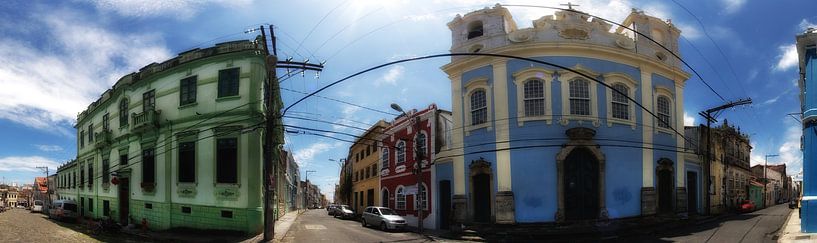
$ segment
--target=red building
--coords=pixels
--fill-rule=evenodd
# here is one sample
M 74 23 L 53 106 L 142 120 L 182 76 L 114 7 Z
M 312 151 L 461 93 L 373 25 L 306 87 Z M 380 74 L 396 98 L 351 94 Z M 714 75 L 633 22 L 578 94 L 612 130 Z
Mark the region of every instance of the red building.
M 391 208 L 404 217 L 409 225 L 417 226 L 417 214 L 418 204 L 425 205 L 423 212 L 423 228 L 436 228 L 435 212 L 433 200 L 433 189 L 434 173 L 432 164 L 440 147 L 437 141 L 443 141 L 442 133 L 438 130 L 440 119 L 445 117 L 450 120 L 451 112 L 437 109 L 436 105 L 432 104 L 426 109 L 419 111 L 413 110 L 396 118 L 392 125 L 386 128 L 379 139 L 382 143 L 381 150 L 381 201 L 384 206 Z M 416 172 L 417 155 L 415 147 L 422 151 L 422 181 L 421 186 L 417 188 L 418 176 Z M 419 194 L 420 202 L 416 201 Z

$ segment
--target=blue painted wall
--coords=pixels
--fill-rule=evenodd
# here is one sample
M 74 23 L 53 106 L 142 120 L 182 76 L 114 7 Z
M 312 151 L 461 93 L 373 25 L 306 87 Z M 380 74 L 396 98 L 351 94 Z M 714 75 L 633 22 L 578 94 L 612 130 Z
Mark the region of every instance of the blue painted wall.
M 439 192 L 439 188 L 440 182 L 446 180 L 450 181 L 452 197 L 453 197 L 454 191 L 453 163 L 449 161 L 450 162 L 444 163 L 435 163 L 436 175 L 436 181 L 434 182 L 438 189 L 438 191 L 431 197 L 438 202 L 440 202 Z M 442 215 L 441 210 L 441 205 L 438 204 L 435 208 L 436 208 L 436 215 L 438 215 L 435 220 L 437 221 L 436 225 L 440 226 L 440 222 L 442 217 L 448 217 L 448 215 Z M 453 198 L 449 198 L 452 203 L 453 206 Z
M 811 197 L 817 197 L 817 187 L 815 187 L 817 180 L 817 125 L 813 120 L 817 115 L 817 95 L 810 94 L 817 85 L 817 50 L 812 45 L 811 49 L 807 49 L 804 57 L 805 65 L 805 89 L 803 109 L 804 115 L 804 128 L 803 133 L 804 137 L 803 162 L 803 200 L 801 204 L 802 218 L 801 231 L 812 233 L 817 232 L 817 199 L 811 199 Z M 810 119 L 812 122 L 805 122 Z
M 696 174 L 696 178 L 697 206 L 696 211 L 701 214 L 704 212 L 702 207 L 703 203 L 703 197 L 706 195 L 703 193 L 704 187 L 703 189 L 702 171 L 701 166 L 694 162 L 685 162 L 685 172 L 694 172 Z M 689 185 L 685 178 L 683 178 L 688 191 L 690 190 Z M 684 174 L 686 177 L 686 173 Z

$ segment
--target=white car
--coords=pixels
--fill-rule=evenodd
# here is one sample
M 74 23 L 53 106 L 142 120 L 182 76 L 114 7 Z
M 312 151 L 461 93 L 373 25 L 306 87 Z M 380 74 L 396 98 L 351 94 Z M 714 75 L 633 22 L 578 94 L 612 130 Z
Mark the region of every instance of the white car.
M 374 207 L 370 206 L 365 209 L 362 215 L 361 220 L 363 226 L 365 227 L 369 225 L 378 225 L 381 230 L 386 231 L 390 229 L 401 229 L 405 228 L 406 224 L 406 220 L 402 217 L 398 215 L 392 210 L 390 208 L 382 207 Z
M 31 209 L 31 212 L 43 212 L 43 208 L 44 202 L 41 200 L 36 200 L 35 199 L 34 204 Z

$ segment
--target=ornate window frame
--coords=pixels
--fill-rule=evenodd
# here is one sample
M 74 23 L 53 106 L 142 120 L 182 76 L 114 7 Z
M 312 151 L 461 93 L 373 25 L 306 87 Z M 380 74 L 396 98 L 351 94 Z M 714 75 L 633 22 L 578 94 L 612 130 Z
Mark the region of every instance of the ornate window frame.
M 390 154 L 389 147 L 385 146 L 384 146 L 382 147 L 381 148 L 380 158 L 381 160 L 381 170 L 389 168 L 391 163 L 390 162 Z
M 395 164 L 405 164 L 406 162 L 406 144 L 407 144 L 404 140 L 400 139 L 395 145 Z M 400 161 L 400 153 L 402 153 L 402 157 L 403 159 L 404 160 Z M 401 146 L 402 144 L 402 148 L 401 150 Z
M 674 96 L 672 92 L 669 88 L 661 86 L 654 86 L 653 105 L 653 110 L 656 115 L 658 115 L 658 102 L 659 97 L 664 97 L 668 99 L 669 103 L 669 126 L 672 127 L 674 126 L 676 120 L 677 112 L 674 110 L 675 106 L 675 101 L 673 98 Z M 655 133 L 662 132 L 674 136 L 675 134 L 672 129 L 668 128 L 660 127 L 658 119 L 653 119 L 653 125 Z
M 598 105 L 597 83 L 593 80 L 590 80 L 583 76 L 567 70 L 558 70 L 560 85 L 562 114 L 559 120 L 560 124 L 567 126 L 570 120 L 576 120 L 580 122 L 585 121 L 591 121 L 594 127 L 600 127 Z M 574 115 L 570 114 L 569 82 L 578 78 L 583 79 L 589 82 L 590 112 L 590 116 Z M 572 69 L 588 76 L 596 78 L 601 75 L 579 64 L 573 67 Z
M 513 81 L 516 86 L 517 122 L 518 126 L 523 126 L 525 121 L 544 120 L 548 124 L 552 124 L 553 119 L 552 102 L 552 91 L 553 71 L 538 67 L 531 67 L 517 72 L 513 73 L 514 80 Z M 525 99 L 524 94 L 524 84 L 533 79 L 538 79 L 543 81 L 543 86 L 545 105 L 545 114 L 540 116 L 526 116 L 524 103 Z
M 469 80 L 464 87 L 466 91 L 464 94 L 463 99 L 464 103 L 463 110 L 465 124 L 465 135 L 468 136 L 472 130 L 487 128 L 488 132 L 492 130 L 493 118 L 493 114 L 492 91 L 491 87 L 488 83 L 488 78 L 482 77 Z M 476 125 L 472 125 L 471 116 L 471 93 L 480 89 L 484 90 L 486 97 L 487 118 L 485 123 Z
M 631 101 L 628 100 L 629 104 L 628 107 L 629 119 L 613 118 L 612 105 L 613 101 L 612 98 L 613 92 L 612 88 L 606 88 L 606 111 L 607 126 L 610 127 L 615 123 L 631 126 L 632 130 L 636 129 L 636 125 L 635 104 Z M 611 87 L 617 84 L 624 84 L 628 89 L 627 96 L 636 100 L 638 99 L 635 95 L 638 83 L 628 75 L 622 73 L 615 72 L 604 74 L 604 82 Z
M 408 205 L 407 197 L 404 186 L 400 185 L 396 187 L 395 192 L 395 209 L 400 210 L 406 210 L 406 209 Z M 400 207 L 401 198 L 402 196 L 402 199 L 403 207 Z

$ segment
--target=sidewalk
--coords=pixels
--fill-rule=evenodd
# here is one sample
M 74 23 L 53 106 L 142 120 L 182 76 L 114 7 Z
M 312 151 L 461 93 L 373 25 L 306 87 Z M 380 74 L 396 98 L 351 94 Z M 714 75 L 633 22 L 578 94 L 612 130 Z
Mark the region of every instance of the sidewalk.
M 794 210 L 790 215 L 781 232 L 778 242 L 813 242 L 817 241 L 817 233 L 804 233 L 800 232 L 801 227 L 801 223 L 798 210 Z
M 306 212 L 306 210 L 297 210 L 295 211 L 289 212 L 277 220 L 274 225 L 274 235 L 273 242 L 279 242 L 285 237 L 291 226 L 295 221 L 302 213 Z M 263 233 L 262 233 L 252 238 L 240 242 L 246 243 L 263 242 Z

